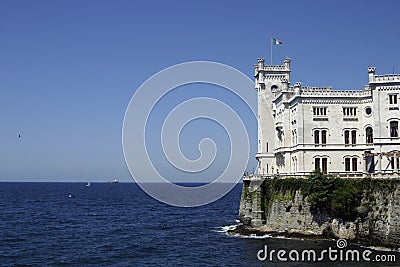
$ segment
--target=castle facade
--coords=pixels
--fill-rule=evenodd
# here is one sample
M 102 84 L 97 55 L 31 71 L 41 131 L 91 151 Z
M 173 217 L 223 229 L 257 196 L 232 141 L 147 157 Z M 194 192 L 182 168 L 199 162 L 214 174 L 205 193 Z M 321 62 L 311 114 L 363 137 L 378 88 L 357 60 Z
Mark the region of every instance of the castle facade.
M 399 177 L 400 137 L 399 133 L 400 113 L 400 75 L 375 75 L 376 67 L 368 67 L 369 83 L 361 90 L 334 90 L 330 87 L 309 87 L 297 82 L 292 86 L 290 80 L 290 59 L 285 59 L 282 65 L 265 65 L 264 59 L 258 59 L 258 63 L 254 67 L 255 86 L 258 96 L 258 151 L 256 158 L 258 162 L 257 177 L 264 178 L 275 176 L 304 176 L 317 169 L 329 174 L 352 177 L 376 176 Z

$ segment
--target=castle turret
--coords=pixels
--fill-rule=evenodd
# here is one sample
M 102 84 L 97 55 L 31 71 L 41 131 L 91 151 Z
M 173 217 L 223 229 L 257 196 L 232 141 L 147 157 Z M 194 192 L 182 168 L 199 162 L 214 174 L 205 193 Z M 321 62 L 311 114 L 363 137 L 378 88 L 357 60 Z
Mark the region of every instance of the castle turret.
M 258 60 L 258 67 L 259 69 L 263 69 L 264 68 L 264 64 L 265 60 L 266 59 L 260 58 Z
M 294 91 L 295 95 L 300 95 L 301 93 L 301 82 L 296 82 L 294 85 Z
M 371 83 L 375 81 L 375 75 L 376 67 L 368 67 L 368 71 L 369 83 Z
M 260 58 L 255 66 L 256 89 L 258 93 L 258 152 L 256 156 L 258 163 L 258 175 L 270 175 L 276 172 L 274 151 L 275 147 L 275 120 L 273 116 L 273 101 L 276 96 L 283 92 L 288 92 L 290 83 L 290 59 L 285 59 L 282 65 L 264 65 L 265 60 Z
M 290 70 L 290 66 L 291 60 L 290 58 L 286 58 L 284 61 L 284 65 L 287 70 Z

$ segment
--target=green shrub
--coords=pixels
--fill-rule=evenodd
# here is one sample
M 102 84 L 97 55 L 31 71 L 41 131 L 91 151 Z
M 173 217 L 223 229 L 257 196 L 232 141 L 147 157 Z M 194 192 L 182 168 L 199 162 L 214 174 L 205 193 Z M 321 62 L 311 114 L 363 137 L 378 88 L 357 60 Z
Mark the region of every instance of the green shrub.
M 350 181 L 347 181 L 343 183 L 333 191 L 332 198 L 330 205 L 331 211 L 333 217 L 337 217 L 345 219 L 354 219 L 358 214 L 357 207 L 359 207 L 361 203 L 362 192 L 359 187 Z

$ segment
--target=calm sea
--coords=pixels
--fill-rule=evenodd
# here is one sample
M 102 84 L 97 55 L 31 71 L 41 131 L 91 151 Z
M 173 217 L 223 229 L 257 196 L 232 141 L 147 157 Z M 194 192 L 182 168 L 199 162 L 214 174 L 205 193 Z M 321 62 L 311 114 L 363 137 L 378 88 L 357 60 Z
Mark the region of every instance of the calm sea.
M 88 187 L 83 183 L 0 183 L 0 266 L 263 266 L 381 266 L 400 266 L 400 253 L 377 251 L 373 251 L 373 255 L 380 254 L 384 255 L 395 254 L 397 262 L 389 264 L 367 262 L 331 262 L 327 260 L 319 264 L 307 262 L 281 263 L 275 258 L 273 262 L 262 262 L 257 259 L 257 252 L 267 245 L 269 250 L 276 249 L 294 250 L 311 249 L 319 250 L 337 247 L 335 241 L 296 240 L 273 238 L 248 238 L 229 236 L 224 232 L 228 226 L 236 223 L 241 189 L 241 185 L 237 186 L 223 198 L 211 204 L 195 208 L 177 208 L 159 202 L 148 196 L 134 183 L 109 184 L 95 183 Z M 350 245 L 349 249 L 356 249 L 361 252 L 367 248 Z

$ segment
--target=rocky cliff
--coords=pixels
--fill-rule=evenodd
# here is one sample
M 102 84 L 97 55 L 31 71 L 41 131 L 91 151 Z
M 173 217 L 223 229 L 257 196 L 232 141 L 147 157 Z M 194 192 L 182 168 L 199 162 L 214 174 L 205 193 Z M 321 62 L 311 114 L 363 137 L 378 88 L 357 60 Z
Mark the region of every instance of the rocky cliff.
M 362 244 L 396 248 L 400 248 L 400 179 L 343 179 L 323 176 L 318 174 L 308 179 L 277 179 L 267 179 L 253 189 L 250 180 L 244 180 L 239 213 L 239 220 L 244 224 L 236 231 L 250 233 L 265 233 L 289 236 L 293 235 L 344 238 Z

